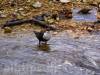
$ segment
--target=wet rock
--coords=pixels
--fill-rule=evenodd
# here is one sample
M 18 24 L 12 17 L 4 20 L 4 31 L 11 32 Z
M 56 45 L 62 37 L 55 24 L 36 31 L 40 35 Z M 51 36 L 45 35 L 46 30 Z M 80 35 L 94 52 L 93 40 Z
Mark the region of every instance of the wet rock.
M 38 1 L 34 3 L 31 5 L 35 8 L 39 8 L 42 7 L 42 3 L 41 3 Z

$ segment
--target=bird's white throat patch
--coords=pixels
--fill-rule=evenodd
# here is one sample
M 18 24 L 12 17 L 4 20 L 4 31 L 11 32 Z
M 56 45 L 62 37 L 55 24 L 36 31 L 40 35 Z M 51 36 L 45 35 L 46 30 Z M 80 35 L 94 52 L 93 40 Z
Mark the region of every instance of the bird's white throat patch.
M 44 39 L 49 40 L 51 37 L 51 32 L 50 31 L 46 31 L 43 36 Z

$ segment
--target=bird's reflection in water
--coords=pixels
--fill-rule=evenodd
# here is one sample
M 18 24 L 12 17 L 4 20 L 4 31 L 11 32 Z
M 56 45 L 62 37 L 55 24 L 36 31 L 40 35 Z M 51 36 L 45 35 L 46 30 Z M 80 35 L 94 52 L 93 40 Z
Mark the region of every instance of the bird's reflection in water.
M 50 48 L 49 44 L 40 44 L 42 45 L 37 45 L 37 49 L 41 51 L 50 52 Z

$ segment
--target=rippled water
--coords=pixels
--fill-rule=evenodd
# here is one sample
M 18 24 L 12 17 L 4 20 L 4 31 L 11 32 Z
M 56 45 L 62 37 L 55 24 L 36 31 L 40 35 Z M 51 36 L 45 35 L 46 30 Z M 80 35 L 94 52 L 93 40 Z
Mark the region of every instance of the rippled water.
M 44 45 L 38 46 L 38 41 L 34 35 L 33 33 L 23 34 L 19 34 L 6 36 L 0 36 L 0 75 L 100 75 L 100 38 L 100 34 L 94 34 L 81 37 L 79 39 L 75 39 L 68 35 L 69 34 L 65 31 L 63 32 L 61 32 L 51 38 L 47 45 Z

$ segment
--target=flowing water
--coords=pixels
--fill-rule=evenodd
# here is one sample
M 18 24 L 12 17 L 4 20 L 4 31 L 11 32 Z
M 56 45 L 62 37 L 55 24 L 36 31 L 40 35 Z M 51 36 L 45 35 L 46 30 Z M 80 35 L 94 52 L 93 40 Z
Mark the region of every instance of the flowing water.
M 45 44 L 38 46 L 38 41 L 34 35 L 33 33 L 28 33 L 24 34 L 22 33 L 14 35 L 10 34 L 9 35 L 5 34 L 2 36 L 0 36 L 0 75 L 100 75 L 100 34 L 93 34 L 85 36 L 80 37 L 79 39 L 75 39 L 70 36 L 66 31 L 63 31 L 54 36 L 53 35 L 51 39 L 46 46 Z

